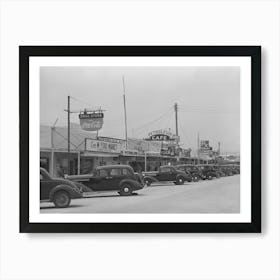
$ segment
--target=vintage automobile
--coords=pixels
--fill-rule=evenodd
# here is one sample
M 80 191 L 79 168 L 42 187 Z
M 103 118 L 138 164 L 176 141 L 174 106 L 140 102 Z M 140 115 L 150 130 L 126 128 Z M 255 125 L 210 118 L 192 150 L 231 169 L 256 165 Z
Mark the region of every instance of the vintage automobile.
M 213 168 L 215 167 L 205 165 L 204 167 L 203 165 L 202 173 L 205 178 L 205 179 L 210 180 L 214 179 L 215 178 L 219 178 L 220 176 L 220 174 Z
M 189 176 L 191 177 L 191 180 L 190 181 L 188 180 L 189 182 L 192 181 L 197 182 L 201 179 L 201 175 L 199 171 L 191 166 L 186 164 L 181 164 L 183 165 L 176 165 L 176 169 L 178 169 L 184 172 Z
M 222 172 L 226 175 L 224 176 L 232 176 L 233 175 L 232 168 L 233 167 L 228 166 L 224 166 L 221 168 Z
M 106 166 L 100 166 L 95 169 L 92 174 L 67 176 L 67 180 L 68 179 L 74 182 L 78 182 L 88 187 L 93 191 L 115 191 L 122 195 L 130 195 L 134 192 L 143 188 L 144 186 L 142 176 L 134 172 L 131 166 L 125 165 L 108 165 Z
M 167 165 L 169 166 L 160 166 L 159 171 L 143 172 L 144 179 L 143 177 L 143 179 L 146 185 L 149 186 L 153 183 L 158 182 L 166 181 L 170 181 L 174 182 L 174 184 L 178 185 L 182 185 L 185 181 L 189 181 L 189 183 L 192 179 L 191 174 L 187 174 L 183 171 L 177 169 L 176 167 Z
M 83 192 L 80 186 L 78 186 L 74 183 L 68 180 L 60 178 L 52 178 L 48 172 L 44 168 L 40 168 L 40 201 L 49 201 L 54 203 L 55 207 L 62 208 L 68 207 L 70 205 L 71 199 L 83 197 Z

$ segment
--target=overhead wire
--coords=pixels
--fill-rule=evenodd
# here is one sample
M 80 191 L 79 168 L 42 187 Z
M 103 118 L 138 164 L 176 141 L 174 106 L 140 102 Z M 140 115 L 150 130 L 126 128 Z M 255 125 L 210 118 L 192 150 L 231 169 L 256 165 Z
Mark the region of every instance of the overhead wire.
M 88 103 L 78 98 L 71 96 L 70 97 L 70 98 L 81 104 L 82 104 L 86 105 L 90 107 L 93 106 Z
M 134 130 L 134 134 L 138 135 L 143 133 L 143 131 L 148 129 L 150 128 L 157 123 L 159 123 L 159 122 L 164 120 L 166 118 L 170 116 L 171 112 L 169 110 L 168 114 L 165 114 L 158 118 L 150 122 L 145 124 L 146 125 L 142 125 L 139 129 L 139 127 L 135 129 Z
M 169 108 L 162 114 L 158 117 L 154 119 L 153 120 L 143 124 L 144 125 L 139 126 L 133 129 L 136 130 L 140 130 L 140 129 L 148 126 L 155 123 L 160 120 L 164 118 L 169 112 L 170 114 L 171 107 Z

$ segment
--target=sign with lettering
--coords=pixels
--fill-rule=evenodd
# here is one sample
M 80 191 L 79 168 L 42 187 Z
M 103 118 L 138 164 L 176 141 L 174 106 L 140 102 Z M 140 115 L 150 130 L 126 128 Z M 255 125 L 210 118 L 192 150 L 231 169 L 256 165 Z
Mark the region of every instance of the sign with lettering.
M 122 155 L 131 156 L 137 156 L 138 155 L 138 151 L 136 150 L 122 150 L 121 153 Z
M 125 140 L 116 138 L 106 137 L 102 136 L 98 136 L 97 139 L 103 141 L 113 143 L 117 143 L 123 145 L 125 144 Z
M 161 148 L 161 143 L 154 143 L 149 141 L 136 139 L 128 139 L 128 141 L 127 146 L 129 150 L 139 151 L 138 152 L 139 155 L 144 155 L 145 152 L 152 152 L 159 153 Z
M 148 138 L 145 140 L 154 141 L 179 141 L 179 137 L 173 134 L 168 130 L 166 130 L 160 129 L 162 130 L 157 130 L 153 131 L 148 134 Z
M 212 150 L 212 147 L 210 147 L 209 140 L 201 140 L 200 143 L 200 150 L 203 151 L 208 151 Z
M 96 131 L 101 129 L 103 125 L 103 121 L 104 115 L 102 112 L 93 112 L 89 113 L 85 111 L 79 114 L 80 124 L 80 125 L 83 130 L 90 131 Z
M 116 153 L 120 153 L 121 151 L 121 145 L 118 143 L 107 142 L 99 140 L 86 138 L 85 141 L 85 150 L 88 151 L 101 152 Z

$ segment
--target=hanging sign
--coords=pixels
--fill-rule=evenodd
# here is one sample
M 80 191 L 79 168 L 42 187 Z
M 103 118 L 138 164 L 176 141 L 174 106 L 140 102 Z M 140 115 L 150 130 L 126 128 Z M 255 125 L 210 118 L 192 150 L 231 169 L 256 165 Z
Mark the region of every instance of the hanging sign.
M 97 112 L 87 112 L 85 111 L 79 114 L 80 124 L 80 125 L 83 130 L 90 131 L 96 131 L 101 129 L 103 125 L 103 121 L 104 115 L 103 113 L 99 111 Z
M 173 141 L 178 140 L 178 136 L 177 136 L 173 134 L 168 130 L 164 130 L 163 129 L 159 130 L 153 131 L 148 134 L 148 138 L 145 140 L 156 141 Z
M 203 151 L 208 151 L 212 150 L 212 147 L 210 147 L 209 140 L 201 140 L 200 143 L 200 150 Z

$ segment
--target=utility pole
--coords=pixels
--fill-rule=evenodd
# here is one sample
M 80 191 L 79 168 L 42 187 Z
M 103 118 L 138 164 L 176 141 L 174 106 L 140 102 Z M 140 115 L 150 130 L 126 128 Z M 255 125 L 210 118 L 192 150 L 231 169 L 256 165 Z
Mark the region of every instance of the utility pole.
M 175 116 L 175 124 L 176 132 L 176 136 L 178 136 L 178 104 L 176 103 L 174 104 Z
M 125 89 L 125 85 L 124 76 L 122 76 L 123 86 L 123 90 L 124 92 L 123 97 L 124 107 L 125 123 L 125 140 L 126 146 L 125 144 L 126 150 L 128 145 L 127 144 L 128 140 L 127 135 L 127 119 L 126 108 L 126 104 Z
M 200 140 L 199 133 L 198 131 L 197 140 L 197 151 L 198 165 L 200 162 Z
M 51 168 L 50 172 L 53 177 L 54 175 L 54 136 L 55 126 L 58 120 L 58 117 L 51 128 Z
M 68 175 L 70 175 L 70 96 L 68 96 L 68 106 L 67 110 L 68 116 Z

